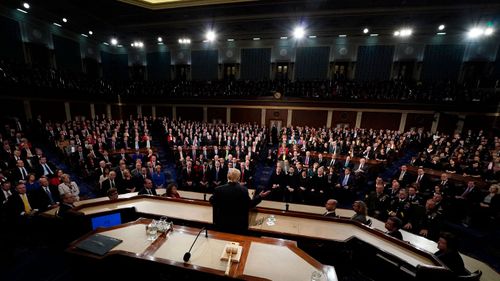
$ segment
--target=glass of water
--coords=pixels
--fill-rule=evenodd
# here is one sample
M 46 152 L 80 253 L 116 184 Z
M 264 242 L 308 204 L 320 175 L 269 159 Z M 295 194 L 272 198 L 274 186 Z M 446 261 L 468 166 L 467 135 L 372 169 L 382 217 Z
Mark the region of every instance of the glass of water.
M 152 241 L 156 240 L 158 231 L 158 226 L 156 222 L 156 221 L 153 220 L 146 228 L 147 236 L 148 241 Z

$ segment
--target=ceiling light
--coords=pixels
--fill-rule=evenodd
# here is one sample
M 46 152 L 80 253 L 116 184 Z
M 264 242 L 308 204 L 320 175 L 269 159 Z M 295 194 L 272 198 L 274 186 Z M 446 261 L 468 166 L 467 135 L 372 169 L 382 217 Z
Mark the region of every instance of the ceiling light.
M 230 38 L 226 40 L 229 42 L 233 42 L 235 40 L 231 38 Z
M 293 35 L 295 39 L 300 39 L 304 37 L 305 35 L 305 29 L 303 27 L 299 26 L 297 28 L 296 26 L 293 32 Z
M 343 38 L 346 37 L 348 36 L 344 34 L 341 34 L 337 36 Z
M 17 11 L 27 14 L 28 12 L 22 9 L 18 8 L 17 7 Z
M 485 36 L 489 36 L 493 34 L 494 30 L 493 28 L 489 27 L 484 30 L 484 34 Z
M 401 29 L 400 32 L 400 36 L 405 37 L 412 35 L 412 31 L 413 33 L 412 29 Z
M 261 38 L 257 37 L 253 38 L 254 42 L 255 41 L 261 40 Z
M 30 9 L 30 4 L 26 2 L 25 3 L 24 1 L 23 6 L 25 9 Z
M 118 40 L 115 38 L 111 38 L 110 43 L 111 41 L 111 45 L 117 45 L 118 44 Z
M 178 40 L 179 44 L 190 44 L 191 42 L 192 41 L 188 38 L 179 38 Z
M 470 29 L 468 33 L 468 37 L 471 38 L 476 38 L 484 34 L 484 29 L 476 27 L 471 29 Z
M 120 48 L 124 46 L 120 44 L 118 44 L 118 45 L 116 46 Z
M 283 36 L 279 38 L 282 40 L 286 40 L 289 38 L 287 36 Z
M 440 30 L 440 31 L 445 29 L 445 25 L 441 24 L 440 26 L 439 24 L 438 30 Z
M 159 45 L 163 45 L 165 43 L 161 42 L 156 43 Z
M 163 41 L 162 37 L 158 37 L 157 40 L 158 42 L 162 42 Z
M 81 35 L 84 37 L 88 37 L 88 35 L 83 33 Z
M 109 43 L 105 42 L 102 43 L 105 45 L 109 45 Z
M 93 35 L 93 31 L 89 30 L 88 33 L 89 35 Z
M 68 22 L 67 18 L 63 18 L 62 20 L 65 24 L 66 23 Z
M 57 23 L 54 22 L 53 25 L 60 27 L 61 27 L 61 24 Z
M 394 34 L 394 36 L 399 36 L 400 35 L 400 31 L 395 31 Z
M 366 34 L 370 31 L 369 30 L 368 28 L 364 28 L 363 31 L 364 34 Z
M 318 37 L 314 35 L 310 35 L 310 36 L 307 37 L 311 39 L 317 38 Z
M 376 37 L 380 35 L 378 34 L 374 33 L 369 35 L 372 37 Z
M 208 40 L 210 42 L 214 41 L 216 39 L 216 35 L 214 31 L 210 30 L 212 31 L 208 31 L 206 34 L 206 40 Z
M 441 36 L 446 35 L 446 32 L 440 32 L 436 33 L 437 35 Z

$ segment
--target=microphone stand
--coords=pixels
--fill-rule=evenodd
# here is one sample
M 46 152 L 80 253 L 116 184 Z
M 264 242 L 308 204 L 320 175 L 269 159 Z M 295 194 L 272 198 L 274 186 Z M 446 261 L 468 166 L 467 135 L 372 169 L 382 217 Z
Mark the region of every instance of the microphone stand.
M 184 254 L 183 258 L 184 262 L 188 262 L 191 256 L 191 251 L 197 240 L 202 231 L 205 230 L 205 237 L 208 238 L 208 232 L 206 228 L 207 227 L 203 227 L 198 233 L 189 250 L 189 251 Z

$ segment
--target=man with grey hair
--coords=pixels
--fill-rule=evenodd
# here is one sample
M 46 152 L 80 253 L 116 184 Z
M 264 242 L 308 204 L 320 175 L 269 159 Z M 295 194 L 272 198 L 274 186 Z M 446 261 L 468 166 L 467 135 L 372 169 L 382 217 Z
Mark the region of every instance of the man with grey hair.
M 261 192 L 252 199 L 248 196 L 248 190 L 240 185 L 239 182 L 241 174 L 240 171 L 234 168 L 230 168 L 228 171 L 227 176 L 228 183 L 215 188 L 214 192 L 210 199 L 210 202 L 213 207 L 213 221 L 217 230 L 226 232 L 237 233 L 243 233 L 247 232 L 249 223 L 248 218 L 249 209 L 254 207 L 261 202 L 262 198 L 266 197 L 271 191 Z

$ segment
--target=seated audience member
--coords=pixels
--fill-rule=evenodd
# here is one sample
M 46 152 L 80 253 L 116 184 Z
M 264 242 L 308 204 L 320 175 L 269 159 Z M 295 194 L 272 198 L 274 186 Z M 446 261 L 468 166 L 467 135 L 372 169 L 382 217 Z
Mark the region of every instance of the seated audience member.
M 398 239 L 401 240 L 403 239 L 402 234 L 400 231 L 401 225 L 402 227 L 402 222 L 399 218 L 395 217 L 389 217 L 386 222 L 385 225 L 386 230 L 387 230 L 386 234 L 390 236 Z
M 435 200 L 431 198 L 426 201 L 425 212 L 420 218 L 416 217 L 415 220 L 419 220 L 419 222 L 415 223 L 415 228 L 419 228 L 418 234 L 427 238 L 431 240 L 436 241 L 441 230 L 442 216 L 437 207 Z
M 144 182 L 143 187 L 138 193 L 138 195 L 157 195 L 156 190 L 153 186 L 153 183 L 151 179 L 146 179 Z
M 4 207 L 8 200 L 10 196 L 12 196 L 13 193 L 11 189 L 12 186 L 10 182 L 8 181 L 4 181 L 1 183 L 1 187 L 2 191 L 0 194 L 0 202 L 1 200 L 0 209 L 1 209 Z
M 37 203 L 38 208 L 42 211 L 44 211 L 48 209 L 52 209 L 59 206 L 59 200 L 60 196 L 57 188 L 53 186 L 50 186 L 47 177 L 43 176 L 39 180 L 39 188 L 33 192 L 35 196 Z
M 27 193 L 31 193 L 39 189 L 39 183 L 36 179 L 36 178 L 35 174 L 31 173 L 28 176 L 27 180 L 25 182 Z
M 161 165 L 157 165 L 153 174 L 151 175 L 153 182 L 157 189 L 158 188 L 164 188 L 164 187 L 166 180 L 165 175 L 162 170 L 162 166 Z
M 448 232 L 444 232 L 439 235 L 438 246 L 438 251 L 433 254 L 441 261 L 453 272 L 457 275 L 466 275 L 467 272 L 464 266 L 464 263 L 458 251 L 458 242 L 456 236 Z
M 389 207 L 390 201 L 391 201 L 388 195 L 384 193 L 384 186 L 383 182 L 378 182 L 375 187 L 375 191 L 373 191 L 365 197 L 365 202 L 367 206 L 368 210 L 368 215 L 383 221 L 387 216 L 387 211 Z
M 492 184 L 489 189 L 489 193 L 484 197 L 476 208 L 473 217 L 473 222 L 479 226 L 484 226 L 488 220 L 498 218 L 500 214 L 500 196 L 498 193 L 500 185 L 496 184 Z
M 61 176 L 62 182 L 58 187 L 58 188 L 60 195 L 62 195 L 69 192 L 75 195 L 75 201 L 79 201 L 79 195 L 80 191 L 78 185 L 73 181 L 71 181 L 70 177 L 68 174 L 64 174 Z
M 135 187 L 136 182 L 132 177 L 129 170 L 127 169 L 126 168 L 123 172 L 123 178 L 119 184 L 119 188 L 121 191 L 121 193 L 129 193 L 134 192 L 137 190 L 136 185 Z
M 167 187 L 166 192 L 163 196 L 171 198 L 181 198 L 181 197 L 177 189 L 177 185 L 174 183 L 170 183 Z
M 56 176 L 52 178 L 49 180 L 49 184 L 52 186 L 58 187 L 62 182 L 62 177 L 64 174 L 63 170 L 59 169 L 56 172 Z
M 326 210 L 323 216 L 329 217 L 333 217 L 335 218 L 340 217 L 336 214 L 337 200 L 333 199 L 329 199 L 325 204 L 325 208 Z
M 117 189 L 115 188 L 111 188 L 107 190 L 107 196 L 109 199 L 110 200 L 117 200 L 119 198 L 119 194 Z
M 355 212 L 355 216 L 354 214 L 352 218 L 351 216 L 351 220 L 359 222 L 363 224 L 368 224 L 369 222 L 367 219 L 367 209 L 366 204 L 362 201 L 361 201 L 358 200 L 353 203 L 353 209 Z
M 6 208 L 10 219 L 16 221 L 21 218 L 31 216 L 37 214 L 39 210 L 35 208 L 36 204 L 36 200 L 31 194 L 27 194 L 25 185 L 22 181 L 17 184 L 15 189 L 16 193 L 10 196 L 6 204 Z
M 60 204 L 59 209 L 56 215 L 62 218 L 67 218 L 76 216 L 80 216 L 84 215 L 83 213 L 76 211 L 73 210 L 74 206 L 75 208 L 74 202 L 76 202 L 76 197 L 73 193 L 69 192 L 67 192 L 61 195 L 61 199 L 62 203 Z

